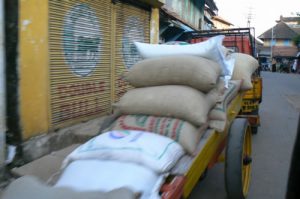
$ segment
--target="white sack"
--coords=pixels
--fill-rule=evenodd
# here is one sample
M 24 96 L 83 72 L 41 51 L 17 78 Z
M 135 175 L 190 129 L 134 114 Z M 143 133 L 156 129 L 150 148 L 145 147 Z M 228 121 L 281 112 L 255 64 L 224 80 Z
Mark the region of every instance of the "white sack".
M 116 160 L 141 164 L 159 173 L 163 173 L 169 171 L 176 163 L 180 157 L 184 154 L 184 150 L 180 145 L 170 138 L 149 132 L 139 131 L 110 131 L 95 137 L 79 147 L 66 157 L 63 163 L 63 168 L 67 166 L 71 162 L 75 160 L 89 159 L 108 160 Z
M 136 193 L 142 193 L 142 199 L 150 199 L 159 198 L 159 189 L 161 185 L 164 181 L 164 176 L 156 173 L 150 169 L 138 164 L 124 162 L 104 160 L 76 160 L 68 165 L 63 172 L 56 184 L 55 187 L 68 187 L 80 192 L 91 191 L 102 191 L 107 192 L 118 188 L 125 187 L 131 190 Z
M 184 45 L 177 45 L 155 44 L 149 44 L 145 43 L 135 42 L 134 43 L 137 49 L 141 56 L 145 59 L 159 57 L 175 55 L 190 55 L 203 57 L 217 62 L 221 67 L 223 72 L 223 76 L 227 76 L 231 77 L 232 75 L 234 64 L 234 60 L 229 56 L 226 57 L 223 50 L 222 43 L 225 36 L 224 35 L 220 35 L 211 38 L 203 42 L 198 43 L 194 44 Z

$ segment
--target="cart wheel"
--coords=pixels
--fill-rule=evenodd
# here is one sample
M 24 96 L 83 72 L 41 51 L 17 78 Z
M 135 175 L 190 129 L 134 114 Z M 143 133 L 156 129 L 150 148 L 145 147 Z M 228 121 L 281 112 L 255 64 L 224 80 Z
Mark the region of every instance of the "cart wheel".
M 236 118 L 233 122 L 230 128 L 228 137 L 228 141 L 226 150 L 225 171 L 225 183 L 227 194 L 229 199 L 245 199 L 248 193 L 250 181 L 251 167 L 251 131 L 247 120 L 243 118 Z

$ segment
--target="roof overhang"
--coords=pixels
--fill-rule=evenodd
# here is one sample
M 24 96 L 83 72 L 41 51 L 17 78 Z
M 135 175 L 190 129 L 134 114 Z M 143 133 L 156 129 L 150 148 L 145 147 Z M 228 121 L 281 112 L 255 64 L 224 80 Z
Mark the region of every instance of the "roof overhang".
M 176 41 L 184 32 L 193 31 L 195 30 L 193 29 L 179 21 L 173 19 L 169 19 L 167 20 L 166 20 L 161 23 L 162 27 L 160 29 L 160 35 L 164 37 L 166 40 L 166 42 L 172 41 Z
M 137 0 L 139 1 L 147 4 L 155 8 L 159 8 L 163 6 L 165 4 L 165 0 Z

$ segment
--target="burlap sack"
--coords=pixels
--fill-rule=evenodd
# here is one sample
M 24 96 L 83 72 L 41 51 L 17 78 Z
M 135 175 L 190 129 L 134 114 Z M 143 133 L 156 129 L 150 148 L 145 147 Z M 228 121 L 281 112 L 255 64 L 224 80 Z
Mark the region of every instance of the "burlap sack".
M 210 120 L 209 123 L 209 127 L 216 130 L 218 132 L 223 132 L 225 129 L 226 125 L 228 121 L 226 120 Z
M 217 103 L 214 107 L 209 113 L 209 127 L 215 129 L 220 132 L 224 131 L 226 125 L 227 119 L 227 109 L 229 104 L 235 96 L 236 96 L 240 89 L 242 82 L 241 80 L 232 80 L 228 83 L 228 87 L 225 91 L 221 98 L 221 101 Z
M 129 91 L 123 96 L 120 99 L 118 103 L 113 105 L 115 109 L 123 114 L 141 114 L 157 116 L 172 117 L 184 120 L 189 122 L 196 126 L 201 126 L 207 122 L 207 115 L 211 108 L 215 105 L 218 100 L 219 95 L 217 89 L 213 89 L 207 95 L 193 88 L 185 86 L 173 85 L 169 85 L 167 86 L 162 86 L 139 88 L 133 89 Z
M 249 55 L 241 53 L 232 53 L 232 55 L 231 55 L 235 60 L 234 70 L 233 73 L 232 80 L 243 80 L 242 87 L 241 85 L 241 90 L 247 90 L 252 89 L 253 86 L 251 81 L 251 77 L 252 75 L 258 67 L 259 65 L 258 61 L 253 57 Z
M 138 195 L 134 193 L 128 188 L 121 188 L 110 191 L 111 192 L 91 191 L 79 192 L 67 187 L 60 187 L 62 188 L 55 187 L 51 187 L 39 181 L 40 180 L 33 176 L 24 176 L 19 178 L 11 183 L 5 190 L 2 195 L 1 199 L 72 199 L 121 199 L 119 198 L 126 199 L 136 199 Z
M 159 117 L 143 115 L 122 115 L 106 130 L 133 130 L 146 131 L 155 133 L 166 136 L 178 142 L 185 150 L 185 151 L 191 155 L 193 155 L 196 149 L 198 143 L 207 126 L 208 125 L 204 125 L 200 128 L 197 128 L 188 122 L 179 119 L 166 117 Z
M 177 56 L 171 56 L 155 58 L 147 59 L 141 61 L 134 65 L 126 75 L 125 74 L 125 79 L 132 85 L 136 87 L 158 86 L 163 85 L 185 85 L 190 86 L 204 92 L 207 92 L 214 88 L 221 73 L 221 67 L 215 62 L 208 59 L 202 57 L 183 55 Z

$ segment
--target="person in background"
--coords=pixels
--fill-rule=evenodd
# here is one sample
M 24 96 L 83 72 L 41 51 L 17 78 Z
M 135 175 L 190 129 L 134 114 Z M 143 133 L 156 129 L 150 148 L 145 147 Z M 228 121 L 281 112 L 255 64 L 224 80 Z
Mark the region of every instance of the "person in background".
M 297 60 L 296 58 L 293 62 L 292 67 L 292 73 L 295 73 L 297 68 Z
M 280 72 L 281 67 L 282 63 L 280 61 L 276 60 L 275 59 L 276 63 L 276 71 L 279 71 Z
M 276 61 L 273 57 L 272 62 L 272 72 L 276 72 Z
M 300 55 L 299 55 L 296 60 L 297 60 L 296 71 L 297 74 L 300 74 Z

